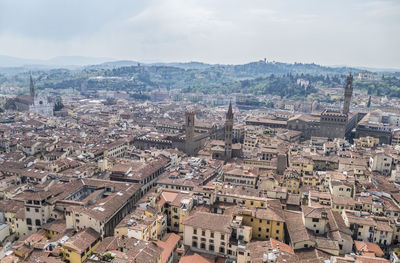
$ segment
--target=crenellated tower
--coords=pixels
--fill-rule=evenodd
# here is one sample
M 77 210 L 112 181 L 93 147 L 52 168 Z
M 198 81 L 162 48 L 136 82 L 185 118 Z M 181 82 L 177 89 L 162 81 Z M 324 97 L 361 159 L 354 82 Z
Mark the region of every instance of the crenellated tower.
M 353 77 L 351 73 L 350 74 L 346 79 L 346 84 L 344 94 L 344 103 L 342 113 L 346 115 L 348 115 L 350 107 L 353 90 L 352 81 L 353 83 Z

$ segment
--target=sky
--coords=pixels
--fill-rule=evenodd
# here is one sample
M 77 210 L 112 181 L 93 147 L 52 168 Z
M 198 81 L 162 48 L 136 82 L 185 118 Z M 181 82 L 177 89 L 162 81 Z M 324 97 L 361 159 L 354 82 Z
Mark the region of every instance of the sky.
M 340 65 L 382 68 L 400 68 L 400 0 L 324 0 L 194 0 L 0 0 L 0 55 L 34 59 L 47 59 L 57 56 L 79 56 L 100 57 L 147 62 L 178 62 L 197 61 L 209 63 L 232 64 L 241 64 L 266 58 L 269 61 L 315 63 L 325 65 Z

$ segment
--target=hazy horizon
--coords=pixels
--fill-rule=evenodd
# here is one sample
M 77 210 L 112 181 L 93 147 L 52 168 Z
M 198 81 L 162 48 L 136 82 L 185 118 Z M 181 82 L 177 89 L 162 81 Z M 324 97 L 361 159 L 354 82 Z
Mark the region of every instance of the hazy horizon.
M 162 62 L 186 62 L 195 61 L 214 64 L 241 64 L 265 58 L 269 61 L 309 63 L 314 63 L 327 66 L 340 66 L 400 69 L 400 36 L 395 33 L 400 32 L 400 1 L 378 1 L 368 0 L 323 2 L 319 1 L 228 1 L 162 0 L 138 1 L 117 0 L 110 2 L 102 0 L 81 2 L 76 0 L 62 1 L 39 0 L 35 1 L 24 0 L 18 1 L 0 0 L 0 55 L 29 59 L 40 59 L 45 60 L 60 56 L 79 56 L 97 58 L 111 58 L 117 60 L 133 60 L 147 63 Z
M 133 59 L 119 59 L 113 58 L 95 57 L 75 56 L 57 56 L 49 58 L 43 59 L 32 59 L 28 58 L 16 57 L 11 56 L 10 58 L 21 59 L 21 60 L 41 62 L 42 63 L 20 63 L 16 66 L 11 66 L 9 67 L 32 66 L 50 66 L 54 67 L 63 66 L 85 66 L 96 65 L 104 63 L 123 62 L 136 62 L 150 65 L 154 64 L 193 63 L 201 63 L 211 65 L 241 65 L 255 62 L 264 60 L 262 59 L 254 60 L 241 63 L 210 63 L 202 61 L 187 60 L 177 61 L 161 61 L 157 60 L 141 61 Z M 371 67 L 359 65 L 333 65 L 321 64 L 313 62 L 308 62 L 296 61 L 292 62 L 276 61 L 267 61 L 265 62 L 272 62 L 293 64 L 298 63 L 307 64 L 311 64 L 313 63 L 325 67 L 329 67 L 333 68 L 340 67 L 345 67 L 363 69 L 368 69 L 382 71 L 386 70 L 395 71 L 400 71 L 400 66 L 399 68 L 391 67 Z M 66 61 L 67 60 L 73 60 L 75 57 L 78 62 L 74 63 L 60 62 L 64 57 Z M 1 59 L 3 57 L 7 57 L 9 56 L 0 54 L 0 61 L 0 67 L 4 67 L 4 63 Z M 80 62 L 79 63 L 80 59 L 86 59 L 90 62 Z

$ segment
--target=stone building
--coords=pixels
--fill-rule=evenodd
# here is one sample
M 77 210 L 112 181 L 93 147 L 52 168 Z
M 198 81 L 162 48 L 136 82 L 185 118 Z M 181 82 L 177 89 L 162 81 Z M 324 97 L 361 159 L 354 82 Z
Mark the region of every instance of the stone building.
M 190 111 L 185 113 L 185 144 L 184 149 L 181 149 L 187 154 L 191 156 L 195 155 L 204 145 L 206 140 L 210 137 L 210 133 L 209 132 L 203 133 L 196 133 L 195 130 L 195 113 Z
M 294 116 L 287 121 L 287 128 L 291 130 L 294 130 L 302 132 L 301 134 L 301 138 L 305 140 L 309 139 L 313 136 L 317 136 L 319 134 L 320 130 L 320 117 L 315 115 L 301 114 L 299 114 Z
M 211 155 L 213 159 L 220 159 L 226 162 L 230 160 L 235 157 L 239 157 L 242 156 L 242 151 L 241 144 L 233 144 L 233 117 L 234 117 L 232 109 L 232 104 L 230 103 L 226 116 L 224 137 L 224 141 L 214 140 L 210 143 L 211 151 Z
M 352 115 L 349 113 L 351 100 L 353 89 L 352 82 L 354 77 L 350 74 L 347 78 L 345 87 L 344 96 L 344 103 L 342 111 L 325 110 L 321 113 L 320 120 L 320 132 L 319 136 L 323 137 L 334 138 L 340 138 L 349 137 L 351 130 L 355 127 L 357 118 L 356 120 L 357 115 L 355 114 Z
M 379 139 L 379 144 L 391 144 L 392 140 L 392 135 L 395 128 L 394 126 L 388 123 L 384 123 L 382 116 L 382 112 L 378 111 L 373 111 L 368 113 L 361 119 L 356 128 L 356 132 L 355 137 L 358 138 L 370 136 Z
M 43 115 L 49 116 L 53 116 L 54 110 L 54 104 L 49 102 L 47 96 L 43 95 L 45 94 L 41 94 L 34 97 L 34 104 L 29 106 L 29 111 L 32 112 Z
M 34 104 L 35 90 L 32 77 L 31 75 L 30 78 L 30 93 L 28 94 L 22 94 L 17 96 L 17 97 L 10 99 L 7 100 L 4 106 L 5 111 L 6 110 L 21 111 L 25 111 L 29 110 L 30 105 Z

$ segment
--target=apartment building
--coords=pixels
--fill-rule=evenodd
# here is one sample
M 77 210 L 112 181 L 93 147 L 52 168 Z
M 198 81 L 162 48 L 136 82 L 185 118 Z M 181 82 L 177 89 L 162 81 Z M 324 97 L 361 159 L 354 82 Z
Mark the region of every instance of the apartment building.
M 242 223 L 242 218 L 238 216 L 234 217 L 227 215 L 222 215 L 204 212 L 198 212 L 186 218 L 182 223 L 184 227 L 183 238 L 183 244 L 188 246 L 192 249 L 190 250 L 236 259 L 238 246 L 245 246 L 245 244 L 251 240 L 251 227 L 243 226 Z

